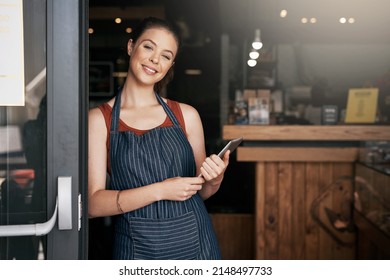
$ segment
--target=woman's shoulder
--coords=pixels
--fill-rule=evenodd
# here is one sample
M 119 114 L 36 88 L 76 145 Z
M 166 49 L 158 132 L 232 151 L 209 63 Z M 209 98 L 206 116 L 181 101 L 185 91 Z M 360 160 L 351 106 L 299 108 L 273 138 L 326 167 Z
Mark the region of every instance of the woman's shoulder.
M 183 114 L 190 114 L 197 113 L 197 110 L 192 106 L 188 104 L 184 103 L 174 100 L 166 98 L 163 98 L 163 100 L 167 103 L 169 107 L 179 107 Z
M 168 99 L 163 98 L 163 99 L 168 105 L 179 119 L 179 122 L 182 124 L 186 131 L 188 131 L 193 128 L 194 125 L 198 125 L 201 121 L 198 111 L 192 106 L 188 104 L 177 101 L 176 100 Z
M 184 103 L 182 103 L 178 102 L 179 105 L 185 119 L 187 120 L 191 120 L 195 118 L 199 118 L 199 114 L 197 110 L 192 106 L 188 104 Z
M 201 119 L 197 110 L 192 106 L 188 104 L 176 101 L 172 101 L 177 103 L 177 105 L 180 109 L 183 118 L 183 122 L 185 125 L 187 133 L 188 133 L 197 127 L 201 126 Z
M 88 117 L 89 126 L 91 127 L 95 127 L 96 128 L 102 126 L 105 122 L 105 115 L 101 108 L 100 104 L 99 106 L 92 108 L 89 110 Z
M 92 119 L 101 118 L 105 113 L 105 111 L 109 111 L 109 105 L 108 107 L 107 103 L 102 103 L 104 104 L 100 104 L 97 106 L 89 109 L 89 118 L 94 118 Z
M 163 98 L 164 102 L 167 103 L 168 106 L 175 111 L 177 111 L 178 108 L 183 115 L 185 119 L 188 118 L 189 118 L 194 115 L 198 115 L 198 113 L 196 109 L 192 106 L 188 104 L 184 103 L 174 100 L 166 98 Z
M 114 103 L 114 99 L 112 99 L 110 100 L 99 104 L 89 109 L 89 113 L 90 117 L 94 117 L 102 114 L 104 115 L 111 114 L 113 105 Z
M 111 100 L 110 101 L 97 105 L 89 110 L 89 124 L 92 125 L 102 126 L 104 124 L 108 125 L 106 124 L 110 121 L 112 113 L 112 109 Z

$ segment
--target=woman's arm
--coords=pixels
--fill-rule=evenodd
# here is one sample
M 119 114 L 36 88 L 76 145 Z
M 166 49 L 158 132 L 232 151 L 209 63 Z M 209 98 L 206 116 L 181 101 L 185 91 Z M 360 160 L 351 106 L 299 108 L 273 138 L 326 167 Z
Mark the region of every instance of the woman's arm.
M 118 191 L 112 190 L 106 190 L 107 152 L 106 142 L 108 135 L 103 115 L 99 109 L 95 108 L 90 110 L 89 115 L 89 140 L 88 163 L 88 189 L 89 207 L 88 211 L 90 217 L 109 216 L 119 214 L 137 209 L 163 199 L 180 201 L 188 199 L 200 189 L 204 181 L 202 178 L 186 178 L 180 177 L 168 179 L 162 182 L 127 190 L 121 191 L 118 197 Z
M 157 194 L 150 187 L 139 190 L 130 190 L 133 194 L 129 195 L 123 191 L 120 195 L 118 202 L 120 206 L 119 209 L 117 202 L 118 191 L 106 190 L 107 155 L 107 150 L 106 143 L 108 135 L 107 130 L 102 112 L 98 108 L 90 109 L 89 116 L 89 125 L 88 178 L 89 216 L 92 217 L 115 215 L 121 213 L 120 209 L 124 210 L 132 210 L 127 206 L 131 204 L 134 209 L 138 208 L 158 200 Z M 130 202 L 128 196 L 135 199 Z
M 180 104 L 186 126 L 187 136 L 194 152 L 197 170 L 198 174 L 202 174 L 202 176 L 206 181 L 199 193 L 204 200 L 208 198 L 217 192 L 222 182 L 224 175 L 224 173 L 228 165 L 230 152 L 225 153 L 223 160 L 214 154 L 206 158 L 203 126 L 199 114 L 193 107 L 182 103 Z

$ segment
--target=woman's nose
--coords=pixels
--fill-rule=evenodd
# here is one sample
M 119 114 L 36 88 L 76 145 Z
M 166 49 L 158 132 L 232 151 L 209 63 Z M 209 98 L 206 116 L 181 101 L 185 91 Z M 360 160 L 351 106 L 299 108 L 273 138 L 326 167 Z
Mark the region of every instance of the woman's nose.
M 151 58 L 150 56 L 150 61 L 155 64 L 159 63 L 158 62 L 158 60 L 157 56 L 152 56 Z

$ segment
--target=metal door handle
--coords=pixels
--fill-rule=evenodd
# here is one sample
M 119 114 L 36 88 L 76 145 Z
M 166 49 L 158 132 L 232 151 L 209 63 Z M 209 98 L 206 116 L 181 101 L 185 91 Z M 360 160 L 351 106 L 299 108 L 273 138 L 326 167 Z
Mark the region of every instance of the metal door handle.
M 23 236 L 40 236 L 48 234 L 54 227 L 58 215 L 58 226 L 59 230 L 72 230 L 72 212 L 71 189 L 71 176 L 60 176 L 57 180 L 57 194 L 56 203 L 53 215 L 47 222 L 41 223 L 32 224 L 12 225 L 8 225 L 0 226 L 0 237 Z

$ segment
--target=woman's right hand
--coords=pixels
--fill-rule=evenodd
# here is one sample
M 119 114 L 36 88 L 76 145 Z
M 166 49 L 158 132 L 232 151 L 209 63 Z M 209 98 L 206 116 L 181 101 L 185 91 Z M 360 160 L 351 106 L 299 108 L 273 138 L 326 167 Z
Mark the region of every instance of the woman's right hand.
M 201 177 L 173 177 L 175 178 L 170 178 L 163 181 L 159 183 L 159 190 L 161 194 L 160 196 L 161 200 L 185 201 L 202 189 L 202 184 L 206 181 Z

